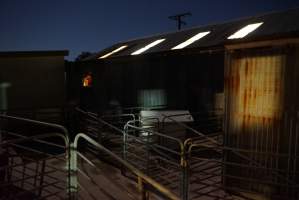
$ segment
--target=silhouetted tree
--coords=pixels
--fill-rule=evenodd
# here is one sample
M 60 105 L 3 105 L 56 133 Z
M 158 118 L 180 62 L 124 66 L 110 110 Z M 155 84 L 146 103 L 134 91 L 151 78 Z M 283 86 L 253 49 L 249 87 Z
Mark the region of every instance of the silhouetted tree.
M 80 52 L 82 53 L 78 55 L 75 59 L 75 61 L 80 61 L 85 58 L 87 58 L 87 57 L 92 55 L 94 53 L 88 52 Z

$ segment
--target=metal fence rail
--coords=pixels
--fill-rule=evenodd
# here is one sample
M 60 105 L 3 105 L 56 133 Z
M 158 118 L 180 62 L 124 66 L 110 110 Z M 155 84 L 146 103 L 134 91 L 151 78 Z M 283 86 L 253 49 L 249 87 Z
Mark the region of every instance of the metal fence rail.
M 183 181 L 180 179 L 184 179 L 182 171 L 183 167 L 182 166 L 184 162 L 184 150 L 182 141 L 174 137 L 168 136 L 152 130 L 151 128 L 146 128 L 142 127 L 143 121 L 135 120 L 137 121 L 130 121 L 126 124 L 124 134 L 124 145 L 123 156 L 125 160 L 131 163 L 136 167 L 141 170 L 145 173 L 170 189 L 178 195 L 182 197 L 184 192 Z M 138 123 L 141 127 L 136 126 Z
M 39 121 L 43 121 L 58 124 L 65 124 L 67 119 L 65 118 L 67 118 L 66 113 L 67 115 L 67 109 L 63 107 L 46 107 L 42 108 L 24 109 L 18 109 L 14 110 L 8 109 L 10 110 L 0 110 L 0 114 L 4 114 L 10 116 L 15 116 L 23 118 L 35 120 Z
M 196 199 L 204 196 L 200 195 L 202 187 L 198 182 L 193 180 L 199 172 L 196 169 L 199 165 L 204 164 L 195 159 L 191 161 L 191 157 L 187 151 L 191 144 L 196 143 L 206 143 L 212 140 L 213 142 L 217 136 L 218 143 L 222 138 L 221 132 L 214 135 L 210 132 L 210 137 L 207 137 L 203 134 L 195 130 L 194 126 L 191 127 L 172 118 L 178 117 L 176 116 L 165 116 L 161 122 L 158 118 L 144 118 L 141 120 L 131 120 L 126 123 L 123 131 L 118 127 L 91 113 L 80 111 L 80 112 L 99 123 L 105 124 L 107 126 L 115 132 L 123 134 L 122 140 L 119 146 L 123 146 L 122 153 L 123 158 L 137 168 L 146 174 L 165 186 L 183 199 Z M 211 121 L 214 127 L 208 126 L 211 131 L 219 128 L 220 118 L 215 116 L 212 120 L 206 119 L 206 121 Z M 172 132 L 166 132 L 170 130 L 179 132 L 187 130 L 191 134 L 182 136 L 178 135 L 170 136 Z M 219 199 L 223 197 L 231 196 L 222 189 L 222 195 L 212 196 Z M 178 130 L 168 128 L 171 124 L 172 121 L 172 126 L 176 124 L 175 128 L 178 128 Z M 192 139 L 185 136 L 193 135 Z M 120 119 L 116 115 L 114 119 Z M 218 151 L 218 159 L 221 157 Z M 221 183 L 221 176 L 218 177 Z M 126 173 L 126 175 L 130 177 L 130 174 Z M 213 189 L 217 188 L 215 184 Z M 138 116 L 134 118 L 139 118 Z
M 247 140 L 251 145 L 256 139 L 255 148 L 246 148 L 246 146 L 236 146 L 235 138 L 224 138 L 222 130 L 222 115 L 218 116 L 214 113 L 205 119 L 196 118 L 194 123 L 184 123 L 176 120 L 178 116 L 165 116 L 161 122 L 158 118 L 147 118 L 140 120 L 135 114 L 135 120 L 130 120 L 125 126 L 124 131 L 115 124 L 94 116 L 97 121 L 102 123 L 117 132 L 119 139 L 119 147 L 124 147 L 118 153 L 127 161 L 137 168 L 168 188 L 183 199 L 209 199 L 213 200 L 250 199 L 262 198 L 279 200 L 284 199 L 298 200 L 298 177 L 299 172 L 298 167 L 299 122 L 297 117 L 287 115 L 276 128 L 266 127 L 262 129 L 251 129 L 252 136 Z M 271 144 L 271 138 L 276 132 L 281 138 L 283 134 L 288 135 L 288 141 L 283 141 L 292 145 L 283 146 L 270 152 L 270 147 L 277 147 L 278 143 L 274 141 Z M 202 130 L 208 131 L 203 133 Z
M 164 131 L 163 134 L 154 130 L 150 128 L 144 128 L 142 120 L 137 122 L 132 121 L 127 123 L 125 127 L 124 145 L 124 158 L 156 180 L 162 183 L 174 192 L 180 195 L 181 199 L 226 199 L 224 200 L 234 199 L 234 195 L 228 193 L 222 185 L 222 167 L 223 151 L 218 149 L 208 150 L 195 148 L 201 145 L 205 146 L 208 145 L 221 146 L 223 141 L 222 132 L 215 133 L 211 133 L 207 136 L 199 132 L 185 124 L 172 119 L 173 116 L 165 116 L 162 123 L 164 123 L 166 118 L 171 118 L 167 121 L 173 121 L 178 129 L 172 129 L 170 130 L 191 131 L 196 137 L 186 139 L 177 133 L 173 134 L 176 136 L 169 136 L 172 134 Z M 240 195 L 236 192 L 235 196 L 241 199 Z M 141 125 L 138 127 L 134 124 Z
M 296 112 L 284 113 L 282 118 L 274 121 L 270 120 L 266 120 L 264 124 L 257 123 L 241 135 L 227 134 L 225 149 L 225 173 L 224 175 L 225 185 L 229 187 L 234 187 L 246 192 L 257 193 L 271 199 L 299 199 L 299 167 L 298 163 L 299 149 L 298 145 L 299 143 L 299 113 L 295 111 Z M 247 141 L 246 145 L 242 142 L 245 138 Z M 236 155 L 243 155 L 243 157 L 237 156 Z
M 1 161 L 0 172 L 0 198 L 5 199 L 99 199 L 126 199 L 123 195 L 128 195 L 128 199 L 141 199 L 146 200 L 151 199 L 155 200 L 164 199 L 178 200 L 179 198 L 174 194 L 157 182 L 144 174 L 139 170 L 121 158 L 98 143 L 90 137 L 82 133 L 78 134 L 74 137 L 74 142 L 69 145 L 68 133 L 66 129 L 59 125 L 36 121 L 22 118 L 0 115 L 1 139 L 1 152 L 0 157 Z M 128 179 L 122 178 L 130 185 L 124 185 L 118 190 L 112 189 L 120 187 L 120 182 L 116 184 L 115 180 L 109 182 L 105 177 L 104 169 L 97 152 L 103 152 L 109 156 L 116 162 L 123 166 L 123 168 L 132 173 L 137 178 L 134 182 Z M 85 148 L 79 148 L 87 143 L 94 147 L 92 151 L 88 152 Z M 16 132 L 15 126 L 21 125 L 23 132 Z M 114 176 L 115 171 L 111 172 L 113 168 L 108 166 L 109 174 Z M 24 136 L 34 130 L 38 131 L 29 136 Z M 110 126 L 116 130 L 118 130 L 115 126 Z M 49 132 L 41 128 L 46 128 Z M 119 178 L 123 176 L 119 173 Z M 30 128 L 26 129 L 27 124 Z
M 1 140 L 0 147 L 1 151 L 0 182 L 0 199 L 54 199 L 64 199 L 68 198 L 68 166 L 67 157 L 68 143 L 69 143 L 66 129 L 61 126 L 22 118 L 0 115 L 0 130 Z M 45 128 L 51 128 L 50 132 L 43 132 L 39 134 L 34 134 L 30 135 L 27 130 L 35 130 L 31 127 Z M 15 126 L 22 125 L 23 132 L 15 132 Z M 25 126 L 29 126 L 31 128 L 26 129 Z M 11 131 L 13 128 L 14 132 Z
M 187 127 L 182 126 L 182 123 L 178 123 L 179 121 L 178 119 L 182 117 L 188 118 L 194 120 L 191 122 L 185 123 L 183 123 L 189 127 L 191 127 L 195 130 L 199 130 L 206 135 L 211 134 L 218 132 L 222 132 L 223 130 L 223 110 L 219 109 L 220 110 L 216 110 L 203 113 L 202 112 L 192 113 L 179 114 L 169 115 L 164 115 L 164 116 L 161 121 L 161 127 L 160 131 L 169 134 L 173 134 L 173 132 L 180 131 L 182 132 Z M 199 134 L 195 134 L 192 130 L 188 132 L 187 131 L 184 139 L 192 138 L 197 136 Z M 172 127 L 169 132 L 168 127 Z M 179 126 L 174 126 L 174 124 L 176 124 Z M 174 128 L 174 127 L 178 129 L 174 129 Z
M 206 135 L 195 129 L 183 123 L 174 120 L 169 117 L 170 120 L 194 133 L 199 136 L 185 141 L 185 152 L 187 152 L 187 159 L 189 167 L 189 189 L 190 199 L 196 199 L 204 197 L 218 199 L 231 199 L 234 195 L 247 199 L 256 199 L 260 198 L 275 199 L 299 199 L 298 174 L 299 171 L 297 163 L 298 159 L 298 118 L 295 120 L 286 115 L 282 125 L 277 124 L 281 128 L 273 129 L 252 129 L 259 132 L 255 133 L 251 132 L 253 137 L 258 141 L 257 137 L 257 133 L 264 138 L 275 133 L 281 133 L 289 135 L 289 146 L 284 153 L 279 153 L 278 149 L 272 152 L 267 150 L 267 145 L 272 145 L 266 141 L 271 141 L 269 138 L 262 143 L 254 143 L 259 146 L 254 149 L 238 146 L 233 147 L 229 144 L 235 144 L 231 137 L 226 144 L 224 143 L 222 134 L 211 135 L 211 134 Z M 264 144 L 265 151 L 261 149 Z M 248 140 L 248 144 L 253 142 Z M 286 149 L 284 146 L 279 148 Z
M 72 186 L 73 190 L 73 196 L 81 187 L 81 191 L 95 197 L 99 198 L 103 189 L 98 181 L 100 177 L 102 181 L 104 177 L 94 176 L 98 173 L 93 173 L 93 176 L 89 175 L 87 167 L 83 168 L 84 164 L 77 165 L 77 160 L 78 158 L 83 162 L 90 167 L 96 167 L 95 160 L 90 159 L 90 155 L 86 152 L 83 153 L 78 151 L 79 140 L 83 140 L 89 143 L 95 147 L 100 151 L 102 151 L 110 156 L 114 160 L 119 163 L 137 177 L 137 184 L 130 185 L 136 187 L 135 194 L 127 194 L 133 199 L 140 199 L 144 200 L 151 199 L 158 199 L 159 196 L 164 199 L 179 200 L 179 198 L 163 186 L 146 175 L 129 163 L 122 159 L 118 156 L 98 143 L 90 137 L 82 133 L 76 134 L 76 136 L 72 145 L 71 152 L 71 168 L 73 177 L 71 181 Z M 115 196 L 123 199 L 127 199 L 124 192 L 116 191 L 116 194 L 110 193 L 111 194 L 106 193 L 106 196 Z M 85 184 L 80 184 L 80 179 L 85 179 Z M 80 196 L 80 191 L 79 193 L 78 198 L 86 199 L 86 196 Z M 90 187 L 86 182 L 87 179 L 91 183 Z M 136 196 L 136 191 L 140 192 Z M 77 174 L 81 174 L 77 176 Z M 94 188 L 94 190 L 90 189 Z
M 84 111 L 78 108 L 75 110 L 79 113 L 80 121 L 81 125 L 78 131 L 86 133 L 90 137 L 97 141 L 98 143 L 103 145 L 111 151 L 115 153 L 120 156 L 122 156 L 123 140 L 123 127 L 125 123 L 125 119 L 135 119 L 135 116 L 133 114 L 115 115 L 104 116 L 103 118 L 99 117 L 97 114 L 89 112 Z M 88 142 L 86 146 L 82 148 L 93 148 L 93 146 L 90 146 Z M 113 164 L 115 164 L 110 161 L 109 157 L 105 160 Z M 103 154 L 101 159 L 105 159 L 105 154 Z M 112 120 L 115 123 L 111 123 Z

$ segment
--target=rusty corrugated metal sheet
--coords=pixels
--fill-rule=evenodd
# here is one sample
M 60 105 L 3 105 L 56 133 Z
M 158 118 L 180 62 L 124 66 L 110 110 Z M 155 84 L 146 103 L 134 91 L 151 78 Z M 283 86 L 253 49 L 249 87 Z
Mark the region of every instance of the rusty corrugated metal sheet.
M 282 147 L 286 144 L 283 140 L 284 134 L 284 105 L 286 84 L 287 62 L 288 55 L 284 51 L 270 50 L 234 52 L 228 56 L 229 60 L 226 70 L 225 84 L 226 96 L 226 138 L 225 145 L 244 155 L 247 159 L 240 158 L 231 154 L 227 154 L 227 162 L 243 165 L 243 167 L 231 165 L 227 165 L 226 170 L 226 174 L 231 178 L 226 178 L 227 185 L 265 194 L 271 194 L 277 192 L 277 185 L 280 181 L 277 174 L 282 172 L 286 157 L 282 156 Z
M 251 193 L 257 193 L 268 199 L 275 199 L 282 200 L 286 199 L 299 200 L 299 103 L 298 99 L 299 90 L 298 86 L 299 82 L 299 46 L 294 45 L 292 46 L 283 46 L 275 48 L 269 48 L 233 51 L 227 52 L 226 62 L 225 79 L 226 116 L 225 117 L 225 148 L 228 149 L 225 154 L 224 182 L 226 187 L 233 188 Z
M 233 58 L 229 67 L 229 75 L 227 78 L 227 82 L 226 87 L 229 92 L 229 108 L 228 112 L 230 115 L 230 132 L 233 132 L 237 134 L 241 134 L 240 131 L 253 126 L 267 126 L 279 119 L 280 121 L 283 104 L 284 82 L 284 77 L 286 61 L 286 56 L 282 54 L 256 55 L 239 55 Z

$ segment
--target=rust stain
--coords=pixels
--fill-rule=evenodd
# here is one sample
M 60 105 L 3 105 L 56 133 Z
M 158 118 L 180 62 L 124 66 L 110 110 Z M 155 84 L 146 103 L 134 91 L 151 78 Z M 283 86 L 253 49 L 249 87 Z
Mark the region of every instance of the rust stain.
M 270 118 L 269 116 L 267 119 L 268 124 L 270 124 L 272 120 L 271 116 Z
M 275 84 L 274 82 L 275 86 L 274 90 L 275 94 L 278 94 L 279 90 L 279 88 L 280 82 L 278 78 L 276 76 L 275 80 Z
M 237 92 L 239 92 L 240 86 L 240 75 L 238 71 L 236 79 L 236 88 Z
M 229 83 L 230 87 L 234 88 L 234 76 L 231 76 L 229 80 Z
M 229 88 L 232 92 L 233 96 L 231 100 L 232 109 L 235 110 L 233 118 L 235 118 L 234 123 L 239 124 L 239 131 L 248 127 L 254 124 L 259 124 L 264 126 L 270 123 L 274 123 L 275 119 L 280 120 L 280 115 L 278 110 L 281 105 L 281 97 L 282 83 L 281 79 L 283 70 L 282 69 L 283 65 L 272 65 L 273 62 L 281 59 L 281 56 L 274 56 L 270 59 L 258 56 L 259 57 L 246 57 L 235 60 L 230 67 L 231 69 Z
M 247 78 L 248 74 L 249 67 L 248 66 L 248 62 L 246 58 L 245 65 L 245 78 Z
M 266 119 L 263 115 L 262 120 L 263 127 L 265 125 Z
M 255 101 L 257 97 L 257 89 L 254 89 L 253 93 L 254 99 Z
M 248 101 L 247 97 L 248 99 L 247 94 L 247 89 L 244 90 L 243 103 L 243 112 L 245 112 L 247 107 L 247 102 Z
M 249 119 L 247 119 L 248 123 L 250 123 L 251 117 L 251 116 L 252 115 L 248 114 L 247 118 Z
M 252 95 L 252 90 L 251 86 L 249 86 L 248 91 L 248 96 L 249 102 L 250 102 Z

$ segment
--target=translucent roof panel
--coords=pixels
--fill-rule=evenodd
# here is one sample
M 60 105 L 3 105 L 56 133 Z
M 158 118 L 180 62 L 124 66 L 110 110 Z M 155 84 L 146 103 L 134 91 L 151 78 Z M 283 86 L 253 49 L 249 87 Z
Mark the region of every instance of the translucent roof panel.
M 258 28 L 264 23 L 262 22 L 258 23 L 250 24 L 244 27 L 236 32 L 232 35 L 227 38 L 229 39 L 238 39 L 243 38 L 249 34 L 250 33 L 254 31 Z
M 184 42 L 172 48 L 172 50 L 185 48 L 187 46 L 202 38 L 210 33 L 210 31 L 206 31 L 208 32 L 201 32 L 195 35 Z
M 128 45 L 124 45 L 120 47 L 102 56 L 97 59 L 103 59 L 108 57 L 128 47 L 126 46 Z
M 133 55 L 138 55 L 157 45 L 164 41 L 165 41 L 164 37 L 163 39 L 159 39 L 154 41 L 140 49 L 130 54 Z

